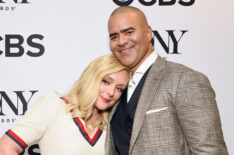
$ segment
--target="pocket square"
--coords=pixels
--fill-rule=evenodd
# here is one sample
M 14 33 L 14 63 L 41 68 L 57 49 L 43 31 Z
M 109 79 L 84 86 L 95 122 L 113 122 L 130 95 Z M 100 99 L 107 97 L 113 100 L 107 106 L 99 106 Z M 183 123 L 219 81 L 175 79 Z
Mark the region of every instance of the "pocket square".
M 147 111 L 146 114 L 149 114 L 157 112 L 164 110 L 165 110 L 169 107 L 163 107 L 165 108 L 156 109 Z

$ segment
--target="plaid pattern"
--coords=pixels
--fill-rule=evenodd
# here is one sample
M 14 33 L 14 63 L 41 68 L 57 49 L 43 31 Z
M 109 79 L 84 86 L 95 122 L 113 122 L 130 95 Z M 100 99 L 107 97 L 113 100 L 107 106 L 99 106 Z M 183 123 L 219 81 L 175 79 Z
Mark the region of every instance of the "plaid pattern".
M 194 154 L 201 155 L 227 155 L 228 153 L 224 140 L 221 125 L 220 118 L 215 98 L 215 94 L 206 76 L 185 66 L 164 60 L 159 56 L 153 65 L 146 79 L 137 107 L 134 120 L 131 140 L 130 145 L 129 155 L 190 155 Z M 106 155 L 116 155 L 116 152 L 109 124 L 108 129 L 105 147 Z M 116 109 L 117 103 L 113 108 L 110 118 L 111 119 Z

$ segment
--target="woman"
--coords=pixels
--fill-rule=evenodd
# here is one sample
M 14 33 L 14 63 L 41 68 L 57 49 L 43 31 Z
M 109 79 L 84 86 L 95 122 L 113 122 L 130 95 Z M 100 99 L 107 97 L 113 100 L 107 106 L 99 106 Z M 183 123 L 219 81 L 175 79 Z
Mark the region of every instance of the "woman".
M 97 58 L 89 64 L 82 74 L 79 80 L 75 83 L 73 88 L 63 98 L 54 93 L 40 97 L 25 114 L 22 118 L 15 122 L 12 128 L 6 132 L 0 140 L 0 155 L 10 155 L 19 154 L 22 150 L 35 141 L 39 141 L 40 150 L 42 155 L 104 155 L 104 150 L 105 132 L 102 132 L 106 127 L 110 110 L 114 103 L 116 103 L 120 97 L 128 82 L 130 74 L 129 70 L 124 66 L 112 55 L 108 55 Z

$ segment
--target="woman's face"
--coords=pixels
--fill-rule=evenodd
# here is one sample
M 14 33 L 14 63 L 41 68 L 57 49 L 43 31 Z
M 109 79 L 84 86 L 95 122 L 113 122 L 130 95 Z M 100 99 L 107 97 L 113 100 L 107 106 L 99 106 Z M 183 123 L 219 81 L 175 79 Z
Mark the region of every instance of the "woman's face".
M 95 108 L 98 110 L 105 110 L 113 106 L 119 99 L 123 91 L 127 85 L 129 80 L 129 73 L 125 70 L 123 70 L 112 74 L 110 74 L 104 77 L 101 82 L 99 87 L 99 91 L 97 99 L 95 103 Z

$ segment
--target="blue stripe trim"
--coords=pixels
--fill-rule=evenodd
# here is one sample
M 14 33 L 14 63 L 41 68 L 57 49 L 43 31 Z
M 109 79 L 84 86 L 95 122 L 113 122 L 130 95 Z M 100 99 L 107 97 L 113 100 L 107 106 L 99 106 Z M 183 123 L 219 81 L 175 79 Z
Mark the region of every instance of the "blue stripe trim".
M 25 149 L 25 147 L 16 139 L 8 132 L 4 133 L 7 135 L 13 140 L 23 149 Z
M 90 145 L 94 146 L 102 134 L 103 131 L 101 130 L 97 138 L 96 139 L 93 143 L 93 144 Z
M 78 122 L 77 123 L 73 117 L 73 120 L 78 127 L 81 133 L 88 143 L 92 146 L 94 146 L 102 134 L 103 131 L 101 129 L 101 131 L 96 139 L 92 144 L 87 137 L 86 138 L 85 134 L 80 126 Z

